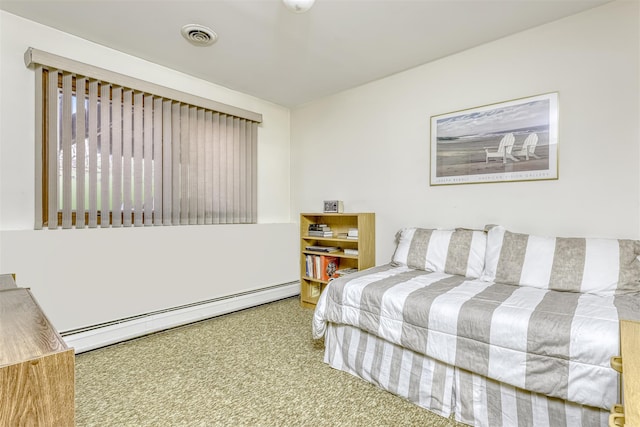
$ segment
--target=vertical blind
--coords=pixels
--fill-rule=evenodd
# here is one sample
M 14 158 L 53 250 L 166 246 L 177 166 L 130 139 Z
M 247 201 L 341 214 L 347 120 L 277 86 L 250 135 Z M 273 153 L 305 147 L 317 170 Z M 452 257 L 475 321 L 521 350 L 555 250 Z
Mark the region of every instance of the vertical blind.
M 70 70 L 36 63 L 36 84 L 42 84 L 36 99 L 44 111 L 42 123 L 36 124 L 42 135 L 44 157 L 42 162 L 43 202 L 41 228 L 46 221 L 48 228 L 66 228 L 204 224 L 255 223 L 257 219 L 257 128 L 259 120 L 254 117 L 241 117 L 150 92 L 80 74 Z

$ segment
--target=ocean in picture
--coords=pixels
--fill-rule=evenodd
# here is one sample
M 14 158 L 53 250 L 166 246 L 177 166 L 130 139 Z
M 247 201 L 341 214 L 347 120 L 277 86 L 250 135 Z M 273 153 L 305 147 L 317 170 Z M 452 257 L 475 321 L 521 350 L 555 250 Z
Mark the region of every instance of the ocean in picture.
M 549 136 L 550 132 L 549 119 L 549 100 L 538 100 L 519 104 L 463 114 L 450 115 L 436 121 L 437 131 L 435 162 L 437 178 L 444 177 L 472 175 L 495 174 L 544 170 L 549 170 Z M 535 156 L 526 157 L 522 155 L 509 158 L 504 163 L 502 157 L 487 157 L 487 152 L 496 153 L 503 137 L 510 133 L 514 134 L 515 140 L 511 152 L 516 153 L 522 149 L 525 140 L 531 133 L 536 133 L 538 138 L 534 151 Z

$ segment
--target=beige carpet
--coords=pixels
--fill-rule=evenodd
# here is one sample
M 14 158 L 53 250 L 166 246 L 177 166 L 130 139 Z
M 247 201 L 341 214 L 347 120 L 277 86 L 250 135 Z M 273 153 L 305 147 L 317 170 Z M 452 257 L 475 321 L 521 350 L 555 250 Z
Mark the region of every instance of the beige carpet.
M 284 300 L 148 336 L 125 343 L 81 354 L 76 357 L 76 426 L 386 426 L 462 426 L 431 413 L 346 373 L 335 370 L 323 363 L 323 343 L 312 340 L 310 326 L 312 311 L 300 308 L 297 297 Z

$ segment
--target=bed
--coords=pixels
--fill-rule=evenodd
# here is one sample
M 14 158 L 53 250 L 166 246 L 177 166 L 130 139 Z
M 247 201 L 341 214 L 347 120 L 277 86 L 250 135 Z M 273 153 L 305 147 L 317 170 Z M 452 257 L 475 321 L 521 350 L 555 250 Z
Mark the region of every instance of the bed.
M 331 281 L 320 297 L 313 317 L 313 336 L 325 339 L 325 362 L 336 368 L 350 373 L 445 417 L 455 414 L 456 421 L 477 426 L 606 426 L 610 407 L 618 400 L 618 375 L 609 365 L 609 358 L 619 353 L 618 319 L 640 320 L 640 243 L 632 240 L 539 237 L 509 232 L 503 227 L 493 226 L 486 231 L 472 230 L 433 230 L 414 228 L 401 230 L 392 262 Z

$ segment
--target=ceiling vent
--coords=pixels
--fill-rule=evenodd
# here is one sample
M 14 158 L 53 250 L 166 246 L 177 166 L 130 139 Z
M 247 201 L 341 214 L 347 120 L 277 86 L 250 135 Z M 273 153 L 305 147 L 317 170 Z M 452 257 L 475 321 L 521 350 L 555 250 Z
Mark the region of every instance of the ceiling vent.
M 187 24 L 181 28 L 181 33 L 185 39 L 195 46 L 207 46 L 211 45 L 216 42 L 218 36 L 214 31 L 207 27 L 201 25 L 195 24 Z

